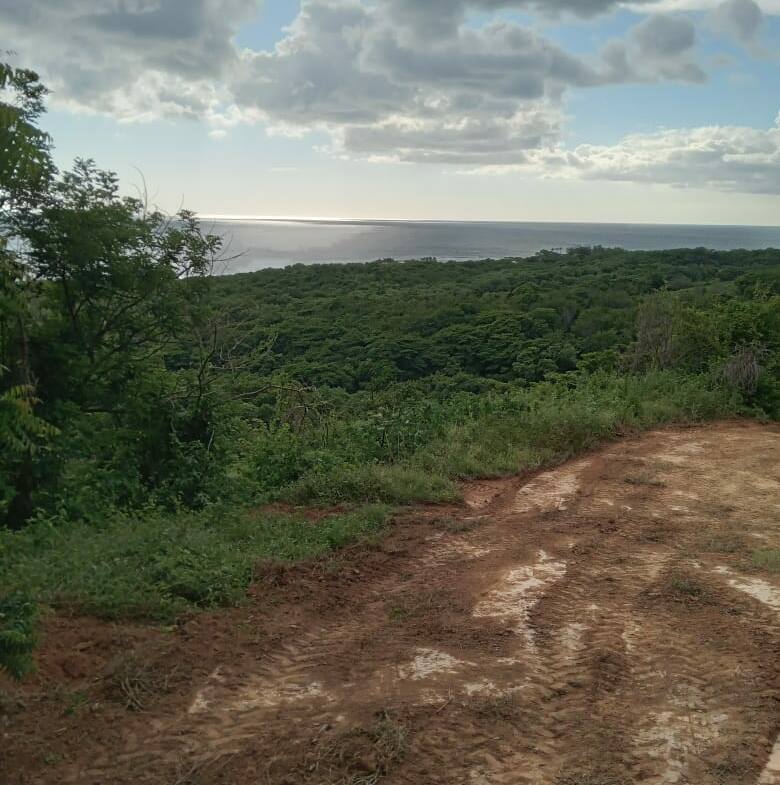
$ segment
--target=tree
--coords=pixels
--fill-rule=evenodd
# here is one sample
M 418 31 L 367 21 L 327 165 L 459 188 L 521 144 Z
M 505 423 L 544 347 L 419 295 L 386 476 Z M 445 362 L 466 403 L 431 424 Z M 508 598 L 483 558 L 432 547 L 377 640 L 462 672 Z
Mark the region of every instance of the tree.
M 34 414 L 36 387 L 30 365 L 29 332 L 32 291 L 35 283 L 21 261 L 18 219 L 29 215 L 40 203 L 55 171 L 50 155 L 50 137 L 34 125 L 42 110 L 46 91 L 33 71 L 15 68 L 0 62 L 0 88 L 7 100 L 0 101 L 0 445 L 4 446 L 0 464 L 0 515 L 5 514 L 15 521 L 25 519 L 32 511 L 31 503 L 33 454 L 38 443 L 54 433 L 54 429 Z
M 46 91 L 34 73 L 0 66 L 0 84 L 10 96 L 0 107 L 0 139 L 3 145 L 0 185 L 0 364 L 5 370 L 0 388 L 0 443 L 16 445 L 0 458 L 0 474 L 7 492 L 6 522 L 18 526 L 29 517 L 44 491 L 57 488 L 67 468 L 76 479 L 75 497 L 96 478 L 108 478 L 92 497 L 110 503 L 128 495 L 133 480 L 162 483 L 161 467 L 172 468 L 171 454 L 182 448 L 182 440 L 210 441 L 202 399 L 193 407 L 178 383 L 183 374 L 167 367 L 167 354 L 194 343 L 193 325 L 204 318 L 206 282 L 220 248 L 220 239 L 202 232 L 194 214 L 185 210 L 170 218 L 139 199 L 122 196 L 115 174 L 98 169 L 92 160 L 77 160 L 72 169 L 59 175 L 50 160 L 50 139 L 37 125 Z M 55 425 L 61 434 L 47 454 L 36 451 L 36 441 L 51 438 Z

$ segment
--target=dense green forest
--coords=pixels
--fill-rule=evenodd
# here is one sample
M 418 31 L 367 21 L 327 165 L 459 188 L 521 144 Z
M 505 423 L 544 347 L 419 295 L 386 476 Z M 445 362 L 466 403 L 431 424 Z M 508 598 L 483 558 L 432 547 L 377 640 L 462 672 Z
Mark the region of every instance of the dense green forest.
M 172 622 L 199 607 L 240 602 L 258 561 L 311 558 L 378 531 L 403 503 L 456 500 L 458 478 L 498 475 L 553 463 L 616 436 L 656 425 L 736 415 L 776 418 L 780 415 L 780 250 L 715 252 L 703 248 L 649 253 L 600 248 L 579 248 L 527 258 L 460 263 L 378 261 L 365 264 L 301 266 L 226 277 L 211 275 L 223 252 L 221 239 L 204 233 L 193 213 L 165 216 L 140 199 L 123 196 L 115 176 L 82 159 L 62 173 L 51 163 L 51 140 L 39 126 L 46 91 L 31 72 L 0 65 L 0 541 L 0 665 L 20 676 L 29 666 L 38 615 L 54 607 L 109 617 Z M 335 508 L 315 526 L 295 508 L 302 504 Z

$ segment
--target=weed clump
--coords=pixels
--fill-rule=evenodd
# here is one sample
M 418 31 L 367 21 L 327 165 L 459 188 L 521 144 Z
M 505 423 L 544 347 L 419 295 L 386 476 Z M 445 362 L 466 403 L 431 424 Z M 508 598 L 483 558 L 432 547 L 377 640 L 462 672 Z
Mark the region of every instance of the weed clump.
M 688 573 L 682 572 L 674 572 L 669 576 L 668 583 L 668 588 L 669 592 L 673 597 L 685 600 L 697 599 L 702 599 L 706 593 L 705 587 L 696 577 Z
M 735 532 L 724 531 L 715 533 L 701 541 L 700 546 L 701 550 L 712 553 L 727 554 L 733 554 L 741 552 L 746 549 L 745 539 L 739 534 Z
M 435 518 L 431 520 L 431 525 L 448 533 L 453 534 L 467 533 L 475 529 L 478 525 L 479 521 L 475 517 L 461 518 L 449 515 L 443 515 Z
M 472 696 L 468 705 L 470 710 L 478 717 L 483 719 L 500 720 L 508 722 L 515 721 L 519 718 L 520 706 L 517 694 L 512 692 L 498 694 L 478 695 Z
M 776 548 L 772 549 L 760 549 L 754 550 L 751 556 L 751 563 L 754 568 L 761 569 L 774 573 L 780 573 L 780 549 Z

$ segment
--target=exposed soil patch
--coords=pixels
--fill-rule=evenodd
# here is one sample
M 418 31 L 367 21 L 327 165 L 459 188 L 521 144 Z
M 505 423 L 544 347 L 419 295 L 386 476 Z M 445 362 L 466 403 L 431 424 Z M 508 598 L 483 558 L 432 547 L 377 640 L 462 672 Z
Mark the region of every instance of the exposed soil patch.
M 104 624 L 89 620 L 58 618 L 48 620 L 37 673 L 20 687 L 0 681 L 0 783 L 307 785 L 516 785 L 615 785 L 627 783 L 718 785 L 780 785 L 780 575 L 750 559 L 753 548 L 780 548 L 780 428 L 749 423 L 725 423 L 699 428 L 663 430 L 618 444 L 534 476 L 468 484 L 463 506 L 429 508 L 403 517 L 383 542 L 352 548 L 321 562 L 289 568 L 268 566 L 258 573 L 246 607 L 200 616 L 173 630 Z

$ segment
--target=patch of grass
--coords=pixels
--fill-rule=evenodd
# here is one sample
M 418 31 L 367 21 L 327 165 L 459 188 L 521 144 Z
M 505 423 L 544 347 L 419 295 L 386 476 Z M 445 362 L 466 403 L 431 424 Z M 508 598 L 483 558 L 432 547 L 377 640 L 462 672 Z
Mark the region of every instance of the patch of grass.
M 717 532 L 703 539 L 699 544 L 699 549 L 705 552 L 724 554 L 732 554 L 742 552 L 746 549 L 746 543 L 744 537 L 735 532 L 721 531 L 723 532 Z
M 0 671 L 5 671 L 15 678 L 19 679 L 34 668 L 32 653 L 37 639 L 36 630 L 37 608 L 34 600 L 27 591 L 21 591 L 17 588 L 5 594 L 0 586 Z
M 773 549 L 757 549 L 752 552 L 751 559 L 751 563 L 754 568 L 765 570 L 774 573 L 780 573 L 780 549 L 775 548 Z
M 23 586 L 39 602 L 108 619 L 138 619 L 170 622 L 195 609 L 241 603 L 257 562 L 265 560 L 287 562 L 321 556 L 378 531 L 389 520 L 390 508 L 375 504 L 313 523 L 302 516 L 279 514 L 262 514 L 216 509 L 173 516 L 154 513 L 136 517 L 118 513 L 100 529 L 82 524 L 53 526 L 44 521 L 32 525 L 18 533 L 0 532 L 0 585 Z
M 715 534 L 705 540 L 701 545 L 701 549 L 709 553 L 738 553 L 745 549 L 745 540 L 737 534 Z
M 705 588 L 697 578 L 690 574 L 682 572 L 675 572 L 670 575 L 668 581 L 668 587 L 671 593 L 682 598 L 697 599 L 705 596 Z
M 279 491 L 280 498 L 297 503 L 337 504 L 347 502 L 381 502 L 395 504 L 456 501 L 459 495 L 454 480 L 507 475 L 558 463 L 628 432 L 636 432 L 668 423 L 691 423 L 737 413 L 739 406 L 733 393 L 712 383 L 708 377 L 662 371 L 641 375 L 621 376 L 603 373 L 565 383 L 541 383 L 529 388 L 513 388 L 473 397 L 455 397 L 438 411 L 435 428 L 426 418 L 417 423 L 427 438 L 389 463 L 338 462 L 336 466 L 306 470 L 296 481 Z M 349 455 L 348 445 L 341 445 L 341 455 Z
M 66 699 L 66 703 L 63 712 L 63 716 L 75 716 L 89 704 L 89 695 L 85 692 L 79 690 L 68 695 Z
M 518 719 L 520 710 L 520 703 L 516 692 L 510 692 L 494 695 L 476 695 L 471 697 L 468 703 L 469 709 L 477 716 L 483 719 L 514 721 Z
M 343 466 L 330 472 L 308 474 L 282 492 L 283 499 L 301 504 L 312 503 L 337 504 L 347 502 L 363 502 L 396 504 L 453 502 L 459 500 L 459 492 L 454 483 L 440 473 L 426 473 L 413 466 L 399 464 L 385 465 L 377 464 L 354 466 Z
M 760 772 L 757 768 L 755 762 L 744 750 L 737 748 L 724 750 L 713 760 L 708 763 L 707 767 L 711 773 L 716 785 L 745 785 L 755 783 Z
M 465 533 L 474 530 L 479 524 L 479 520 L 474 517 L 459 518 L 451 515 L 445 515 L 434 518 L 430 521 L 431 525 L 436 528 L 441 529 L 450 534 L 456 534 Z

